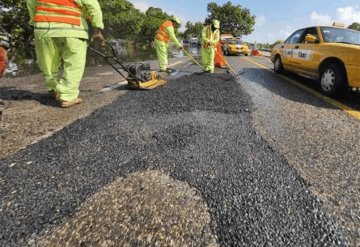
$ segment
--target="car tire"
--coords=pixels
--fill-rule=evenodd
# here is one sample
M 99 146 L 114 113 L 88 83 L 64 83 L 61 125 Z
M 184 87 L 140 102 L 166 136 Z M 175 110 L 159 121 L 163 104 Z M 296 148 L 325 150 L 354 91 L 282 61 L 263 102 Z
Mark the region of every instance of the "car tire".
M 331 63 L 326 65 L 321 69 L 320 76 L 320 89 L 323 94 L 329 96 L 336 96 L 340 94 L 343 90 L 345 87 L 345 79 L 343 74 L 339 67 L 335 64 Z
M 281 58 L 280 56 L 276 56 L 275 58 L 274 65 L 274 71 L 279 74 L 284 72 L 284 68 L 282 63 Z
M 224 50 L 224 55 L 228 56 L 229 54 L 227 49 Z

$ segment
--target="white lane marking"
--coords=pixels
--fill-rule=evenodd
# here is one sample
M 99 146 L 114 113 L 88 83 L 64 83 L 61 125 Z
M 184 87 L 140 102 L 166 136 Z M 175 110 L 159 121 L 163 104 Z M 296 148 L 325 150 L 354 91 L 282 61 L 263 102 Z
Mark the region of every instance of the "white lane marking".
M 106 87 L 100 90 L 100 92 L 108 92 L 120 87 L 127 84 L 129 82 L 125 81 L 123 81 L 112 85 L 108 87 Z

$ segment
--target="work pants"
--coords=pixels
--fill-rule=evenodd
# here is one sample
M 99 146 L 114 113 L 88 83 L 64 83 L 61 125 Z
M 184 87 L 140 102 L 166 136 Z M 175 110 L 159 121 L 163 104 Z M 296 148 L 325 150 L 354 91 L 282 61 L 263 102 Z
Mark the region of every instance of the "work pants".
M 155 47 L 159 63 L 160 69 L 165 71 L 168 66 L 168 55 L 169 45 L 164 42 L 157 40 L 155 40 Z
M 210 71 L 212 74 L 214 71 L 214 60 L 215 52 L 214 48 L 210 47 L 206 48 L 202 47 L 201 51 L 202 53 L 202 60 L 203 66 L 205 70 L 206 71 Z
M 69 101 L 78 98 L 80 82 L 84 72 L 86 62 L 87 42 L 86 40 L 77 38 L 53 37 L 45 37 L 39 38 L 38 36 L 35 40 L 35 45 L 38 64 L 43 73 L 45 80 L 45 85 L 49 91 L 53 90 L 57 92 L 60 100 Z M 61 61 L 63 61 L 64 72 L 60 78 L 58 72 Z

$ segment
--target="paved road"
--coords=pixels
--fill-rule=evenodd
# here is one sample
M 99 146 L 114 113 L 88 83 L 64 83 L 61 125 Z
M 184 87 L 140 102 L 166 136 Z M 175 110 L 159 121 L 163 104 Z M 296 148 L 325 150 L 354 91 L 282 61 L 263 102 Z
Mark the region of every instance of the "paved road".
M 291 165 L 297 169 L 310 186 L 312 192 L 323 201 L 327 212 L 333 216 L 350 238 L 353 246 L 358 246 L 360 242 L 360 160 L 359 125 L 360 95 L 349 91 L 336 100 L 330 99 L 317 93 L 317 85 L 315 81 L 289 73 L 282 76 L 274 74 L 270 60 L 263 57 L 227 57 L 236 69 L 244 72 L 241 83 L 246 91 L 250 94 L 257 109 L 254 114 L 254 123 L 259 133 L 285 156 Z M 344 109 L 351 114 L 346 113 Z
M 172 80 L 163 88 L 152 91 L 132 91 L 122 96 L 112 104 L 97 111 L 89 117 L 79 120 L 50 137 L 0 161 L 0 246 L 6 246 L 251 246 L 346 246 L 354 243 L 358 201 L 358 169 L 349 163 L 356 155 L 344 156 L 351 146 L 347 142 L 357 139 L 349 134 L 357 128 L 357 121 L 326 103 L 286 83 L 269 73 L 238 57 L 230 57 L 232 64 L 246 72 L 238 82 L 228 75 L 198 75 L 185 76 Z M 347 130 L 337 128 L 339 122 L 346 123 Z M 184 69 L 184 73 L 191 71 L 192 67 Z

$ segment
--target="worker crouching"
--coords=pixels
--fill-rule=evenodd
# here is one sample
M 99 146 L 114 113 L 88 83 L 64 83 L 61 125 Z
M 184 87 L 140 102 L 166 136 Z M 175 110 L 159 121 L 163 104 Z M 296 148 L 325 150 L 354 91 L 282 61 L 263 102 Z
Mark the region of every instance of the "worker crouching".
M 204 27 L 202 31 L 202 47 L 201 49 L 203 66 L 205 70 L 205 72 L 213 73 L 214 71 L 214 62 L 215 50 L 218 43 L 220 39 L 220 33 L 219 29 L 220 27 L 220 23 L 218 20 L 214 20 L 210 25 Z

